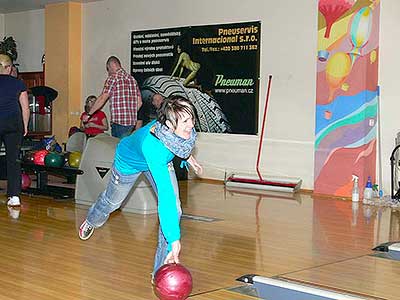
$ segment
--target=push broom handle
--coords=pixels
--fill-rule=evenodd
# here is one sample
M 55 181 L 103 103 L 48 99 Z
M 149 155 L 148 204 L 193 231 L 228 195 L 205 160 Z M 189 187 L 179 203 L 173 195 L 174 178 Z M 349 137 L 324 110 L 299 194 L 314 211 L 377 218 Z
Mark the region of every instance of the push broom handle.
M 262 175 L 261 174 L 259 170 L 259 165 L 261 156 L 261 152 L 262 148 L 263 140 L 264 135 L 266 118 L 267 112 L 268 102 L 269 100 L 270 90 L 272 79 L 272 75 L 269 75 L 268 83 L 267 92 L 264 110 L 263 117 L 262 128 L 260 137 L 259 142 L 258 153 L 257 158 L 256 169 L 258 176 L 261 181 L 263 181 Z

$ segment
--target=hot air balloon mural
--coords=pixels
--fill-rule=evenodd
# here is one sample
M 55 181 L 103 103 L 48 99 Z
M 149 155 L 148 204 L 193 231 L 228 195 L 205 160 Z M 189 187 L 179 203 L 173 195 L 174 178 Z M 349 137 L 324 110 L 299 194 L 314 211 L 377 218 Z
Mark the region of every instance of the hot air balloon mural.
M 370 52 L 370 62 L 371 64 L 375 63 L 375 62 L 377 58 L 377 52 L 378 51 L 374 50 Z
M 361 48 L 365 46 L 369 38 L 371 33 L 372 23 L 372 8 L 368 7 L 363 7 L 355 14 L 351 23 L 350 34 L 351 41 L 353 48 L 350 53 L 352 59 L 352 63 L 354 63 L 356 59 L 360 56 L 361 52 Z
M 350 55 L 347 53 L 341 52 L 337 52 L 329 58 L 325 71 L 326 75 L 326 80 L 328 84 L 329 88 L 328 102 L 332 101 L 335 92 L 338 88 L 342 87 L 342 85 L 345 81 L 351 70 L 352 65 Z
M 319 18 L 318 28 L 323 28 L 326 24 L 325 33 L 318 31 L 317 88 L 315 130 L 314 185 L 314 193 L 351 197 L 351 182 L 352 174 L 357 174 L 364 185 L 369 175 L 374 181 L 376 177 L 376 161 L 377 129 L 375 125 L 377 121 L 378 90 L 379 34 L 379 21 L 380 9 L 379 0 L 359 0 L 355 1 L 341 0 L 319 0 L 318 9 L 325 19 Z M 337 21 L 336 27 L 331 26 Z
M 352 7 L 355 1 L 353 0 L 320 0 L 318 8 L 320 12 L 324 17 L 326 22 L 326 28 L 324 37 L 329 39 L 332 26 L 336 21 L 339 17 L 340 17 Z

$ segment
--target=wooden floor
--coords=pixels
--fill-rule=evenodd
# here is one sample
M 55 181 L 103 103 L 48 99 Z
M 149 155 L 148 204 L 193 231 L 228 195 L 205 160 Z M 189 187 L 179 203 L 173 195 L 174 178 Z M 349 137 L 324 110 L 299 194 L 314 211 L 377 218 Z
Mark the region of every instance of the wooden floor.
M 400 263 L 369 256 L 373 247 L 380 243 L 400 239 L 400 214 L 387 209 L 380 210 L 361 205 L 354 207 L 350 201 L 314 198 L 307 194 L 297 194 L 293 197 L 285 194 L 265 195 L 236 193 L 225 191 L 223 185 L 197 181 L 181 182 L 182 206 L 185 214 L 217 218 L 212 223 L 187 219 L 182 220 L 182 262 L 192 273 L 194 280 L 193 292 L 190 298 L 198 300 L 207 299 L 255 299 L 225 289 L 241 285 L 235 279 L 244 274 L 254 274 L 281 277 L 359 293 L 383 299 L 400 299 Z M 89 241 L 79 241 L 77 230 L 89 207 L 76 205 L 72 202 L 57 202 L 50 199 L 24 196 L 19 218 L 12 218 L 5 204 L 6 198 L 3 194 L 0 198 L 3 207 L 0 211 L 0 269 L 0 299 L 54 300 L 63 299 L 155 299 L 150 281 L 158 224 L 156 215 L 145 216 L 117 211 L 103 227 L 97 230 Z

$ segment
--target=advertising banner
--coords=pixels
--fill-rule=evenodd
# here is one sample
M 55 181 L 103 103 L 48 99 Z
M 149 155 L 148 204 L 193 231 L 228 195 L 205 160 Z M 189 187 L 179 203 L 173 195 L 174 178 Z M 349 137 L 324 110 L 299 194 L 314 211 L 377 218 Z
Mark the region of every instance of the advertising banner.
M 142 93 L 144 105 L 151 105 L 152 99 L 155 94 L 167 97 L 174 95 L 180 95 L 192 101 L 197 111 L 196 129 L 200 132 L 248 134 L 256 134 L 258 121 L 259 70 L 260 52 L 260 38 L 261 22 L 246 22 L 240 23 L 183 27 L 136 31 L 131 32 L 131 73 L 139 83 Z

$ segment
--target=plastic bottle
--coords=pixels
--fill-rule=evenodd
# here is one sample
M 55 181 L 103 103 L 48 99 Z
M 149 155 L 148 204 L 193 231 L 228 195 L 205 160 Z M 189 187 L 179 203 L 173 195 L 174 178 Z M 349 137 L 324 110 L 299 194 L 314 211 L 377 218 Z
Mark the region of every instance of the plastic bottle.
M 352 221 L 351 225 L 354 226 L 358 225 L 357 224 L 358 216 L 359 207 L 359 203 L 357 202 L 352 202 Z
M 366 204 L 372 201 L 373 191 L 373 186 L 371 181 L 371 177 L 369 175 L 368 178 L 364 191 L 363 203 Z
M 358 178 L 359 180 L 358 176 L 354 175 L 352 175 L 353 186 L 352 193 L 352 201 L 354 202 L 358 202 L 359 200 L 359 195 Z

